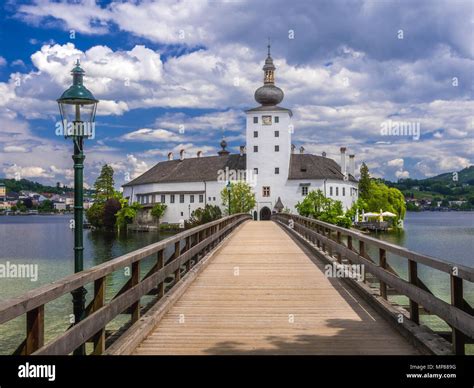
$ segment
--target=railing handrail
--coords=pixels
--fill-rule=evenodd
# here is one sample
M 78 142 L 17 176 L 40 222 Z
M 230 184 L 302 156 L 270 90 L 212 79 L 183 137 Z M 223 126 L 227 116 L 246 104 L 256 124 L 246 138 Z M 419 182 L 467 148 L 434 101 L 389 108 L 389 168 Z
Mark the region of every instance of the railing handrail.
M 231 219 L 235 219 L 249 215 L 245 213 L 240 213 L 229 216 L 186 230 L 166 239 L 120 256 L 103 263 L 74 274 L 64 277 L 46 285 L 41 286 L 15 297 L 0 302 L 0 324 L 2 324 L 56 299 L 78 288 L 114 272 L 119 269 L 130 265 L 164 249 L 169 246 L 201 231 Z
M 379 281 L 380 297 L 388 301 L 388 286 L 409 299 L 410 318 L 415 324 L 419 324 L 419 306 L 422 306 L 432 314 L 440 318 L 452 327 L 452 343 L 454 354 L 465 354 L 466 337 L 474 338 L 474 310 L 464 298 L 463 293 L 463 279 L 472 282 L 472 269 L 458 265 L 454 265 L 446 271 L 447 263 L 411 251 L 361 234 L 351 230 L 310 218 L 284 213 L 278 213 L 272 217 L 281 225 L 299 238 L 305 243 L 316 244 L 318 250 L 327 260 L 343 264 L 343 259 L 350 263 L 361 265 Z M 433 294 L 418 276 L 418 263 L 449 273 L 450 277 L 450 290 L 451 304 Z M 406 280 L 395 271 L 387 260 L 387 252 L 394 252 L 408 262 L 408 280 Z M 375 245 L 378 249 L 378 263 L 371 258 L 367 249 L 369 245 Z M 359 243 L 358 251 L 354 247 L 354 237 Z M 343 240 L 343 236 L 347 236 L 347 245 Z M 450 270 L 457 266 L 457 272 Z
M 310 222 L 343 234 L 374 245 L 399 256 L 407 258 L 411 260 L 449 274 L 453 274 L 453 268 L 457 268 L 457 274 L 456 276 L 474 283 L 474 268 L 455 263 L 416 252 L 406 248 L 365 235 L 352 229 L 349 229 L 325 222 L 313 218 L 287 213 L 279 213 L 274 216 L 283 216 L 291 218 L 295 218 Z

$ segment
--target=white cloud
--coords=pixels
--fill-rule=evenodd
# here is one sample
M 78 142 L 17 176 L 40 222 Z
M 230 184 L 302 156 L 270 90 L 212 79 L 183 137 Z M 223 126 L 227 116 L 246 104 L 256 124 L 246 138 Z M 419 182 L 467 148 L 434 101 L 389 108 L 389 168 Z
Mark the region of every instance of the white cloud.
M 409 178 L 410 174 L 408 171 L 404 170 L 398 170 L 395 172 L 395 176 L 400 179 L 402 179 Z
M 4 169 L 4 171 L 7 178 L 23 179 L 24 178 L 51 178 L 55 175 L 50 173 L 43 168 L 38 166 L 30 166 L 22 167 L 15 164 Z
M 387 162 L 387 165 L 393 167 L 397 167 L 399 168 L 403 167 L 404 164 L 404 160 L 400 158 L 396 158 L 398 159 L 394 159 Z
M 126 134 L 122 136 L 122 140 L 139 141 L 179 141 L 179 136 L 172 132 L 167 130 L 161 129 L 157 129 L 143 128 Z
M 16 146 L 13 145 L 9 146 L 5 146 L 2 150 L 6 153 L 25 153 L 29 151 L 24 147 L 22 146 Z

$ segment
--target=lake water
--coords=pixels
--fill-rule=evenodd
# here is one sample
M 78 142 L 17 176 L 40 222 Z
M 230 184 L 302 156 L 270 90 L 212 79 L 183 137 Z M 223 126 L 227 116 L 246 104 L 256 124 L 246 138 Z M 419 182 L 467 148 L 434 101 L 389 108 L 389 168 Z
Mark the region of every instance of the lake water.
M 11 263 L 24 264 L 29 263 L 38 264 L 38 280 L 0 278 L 0 300 L 15 296 L 73 273 L 74 264 L 73 249 L 73 231 L 69 227 L 71 216 L 0 216 L 0 264 Z M 378 234 L 376 237 L 408 248 L 415 251 L 474 268 L 474 212 L 422 212 L 406 214 L 405 229 L 402 233 Z M 108 233 L 86 230 L 84 236 L 84 267 L 88 268 L 170 236 L 151 232 L 136 232 L 118 237 L 113 233 Z M 69 294 L 45 305 L 45 320 L 46 340 L 63 331 L 69 326 L 72 312 L 71 296 Z M 21 317 L 0 326 L 0 354 L 10 354 L 25 337 L 25 318 Z M 435 295 L 449 302 L 449 275 L 419 265 L 419 276 Z M 107 298 L 111 298 L 127 280 L 127 276 L 119 271 L 107 277 Z M 388 261 L 402 277 L 407 278 L 407 269 L 406 260 L 388 255 Z M 445 324 L 436 318 L 427 316 L 421 316 L 421 321 L 437 329 L 448 329 Z M 474 288 L 470 283 L 465 285 L 465 297 L 474 307 Z M 115 329 L 127 320 L 127 316 L 120 316 L 106 328 Z M 391 299 L 401 304 L 408 304 L 407 298 L 393 297 Z M 140 268 L 143 274 L 152 264 L 151 260 Z M 93 292 L 89 286 L 87 297 L 89 302 Z M 375 258 L 377 253 L 368 251 Z
M 7 299 L 74 273 L 74 231 L 69 227 L 71 216 L 0 216 L 0 264 L 38 264 L 38 278 L 36 282 L 26 278 L 20 279 L 0 278 L 0 300 Z M 171 234 L 160 234 L 156 232 L 131 232 L 121 236 L 108 232 L 84 230 L 84 268 L 89 268 L 168 237 Z M 45 322 L 46 340 L 63 331 L 69 326 L 72 312 L 72 295 L 68 294 L 45 305 Z M 20 317 L 0 326 L 0 354 L 9 354 L 14 351 L 25 336 L 25 317 Z M 107 277 L 107 298 L 110 299 L 122 286 L 129 279 L 121 270 Z M 126 320 L 127 316 L 119 316 L 108 328 L 115 329 Z M 141 272 L 145 273 L 152 265 L 152 259 L 141 266 Z M 90 300 L 93 294 L 92 285 L 85 287 L 88 291 L 86 305 Z
M 387 233 L 371 234 L 375 237 L 439 259 L 468 267 L 474 267 L 474 212 L 408 212 L 404 224 L 404 230 L 399 233 Z M 450 279 L 449 275 L 426 266 L 418 264 L 418 275 L 432 293 L 450 304 Z M 406 280 L 408 279 L 408 271 L 407 260 L 388 254 L 388 263 Z M 435 316 L 425 315 L 420 315 L 420 322 L 436 330 L 450 331 L 449 326 L 443 321 Z M 474 307 L 474 284 L 464 280 L 464 299 Z M 408 297 L 392 296 L 388 299 L 404 306 L 408 305 Z M 468 354 L 474 354 L 474 345 L 467 345 L 466 350 Z M 377 252 L 369 252 L 373 258 L 377 258 Z

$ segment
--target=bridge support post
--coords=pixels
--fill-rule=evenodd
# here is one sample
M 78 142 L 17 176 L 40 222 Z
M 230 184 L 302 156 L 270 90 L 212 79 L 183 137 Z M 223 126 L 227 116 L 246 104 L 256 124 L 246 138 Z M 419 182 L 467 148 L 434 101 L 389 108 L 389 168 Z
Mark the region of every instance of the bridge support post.
M 132 280 L 131 287 L 137 286 L 140 280 L 140 263 L 141 262 L 137 261 L 132 264 Z M 132 323 L 134 323 L 138 321 L 140 317 L 140 300 L 136 300 L 138 301 L 131 305 L 132 313 Z
M 463 287 L 463 283 L 462 279 L 454 275 L 450 275 L 451 291 L 451 304 L 456 307 L 462 310 L 464 309 Z M 463 333 L 459 330 L 452 327 L 452 340 L 453 352 L 457 355 L 465 355 L 465 337 Z
M 30 355 L 44 345 L 44 304 L 27 313 L 27 334 L 25 348 L 26 355 Z
M 163 248 L 162 250 L 158 251 L 157 256 L 157 270 L 158 270 L 162 269 L 164 265 L 164 260 L 163 258 L 164 252 Z M 157 292 L 158 299 L 161 299 L 164 295 L 164 281 L 161 281 L 158 285 L 158 294 Z
M 380 247 L 379 252 L 379 264 L 381 268 L 386 269 L 387 265 L 386 258 L 386 251 Z M 380 294 L 383 298 L 387 300 L 387 287 L 386 283 L 381 280 L 379 281 L 380 293 Z
M 105 305 L 105 298 L 106 278 L 102 277 L 103 278 L 97 279 L 94 283 L 94 292 L 93 311 L 96 311 Z M 94 355 L 100 355 L 104 353 L 105 349 L 105 328 L 102 328 L 93 338 L 94 349 L 93 352 Z
M 175 244 L 175 248 L 173 256 L 173 260 L 176 260 L 180 255 L 180 241 L 177 241 Z M 175 283 L 176 284 L 180 279 L 181 278 L 180 267 L 178 267 L 175 271 L 174 273 Z
M 340 246 L 341 243 L 341 232 L 339 231 L 337 231 L 337 241 Z M 342 263 L 342 257 L 340 253 L 338 253 L 336 254 L 337 260 L 338 263 Z
M 348 234 L 347 239 L 347 248 L 352 251 L 353 249 L 353 247 L 352 236 L 349 236 Z M 352 262 L 349 258 L 348 260 L 351 265 L 352 263 Z
M 417 262 L 414 261 L 409 259 L 408 262 L 408 270 L 409 282 L 412 284 L 416 286 L 418 285 L 417 266 Z M 419 304 L 410 299 L 409 301 L 410 307 L 410 318 L 414 323 L 419 324 Z

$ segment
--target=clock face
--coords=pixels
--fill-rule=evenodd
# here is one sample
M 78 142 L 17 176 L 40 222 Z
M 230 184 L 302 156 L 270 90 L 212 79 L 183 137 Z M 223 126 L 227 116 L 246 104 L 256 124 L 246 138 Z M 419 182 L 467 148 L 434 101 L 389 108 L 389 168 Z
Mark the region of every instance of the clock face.
M 262 116 L 262 119 L 263 125 L 271 125 L 272 123 L 272 116 Z

